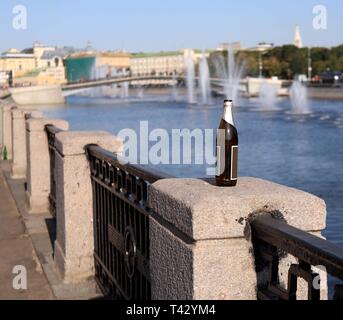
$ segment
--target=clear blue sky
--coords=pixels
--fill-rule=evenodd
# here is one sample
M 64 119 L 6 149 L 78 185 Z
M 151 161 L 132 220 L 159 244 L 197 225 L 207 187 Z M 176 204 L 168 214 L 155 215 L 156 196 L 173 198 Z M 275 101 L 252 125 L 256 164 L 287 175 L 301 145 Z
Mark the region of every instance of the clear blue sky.
M 0 52 L 12 47 L 22 48 L 31 46 L 35 40 L 52 45 L 71 45 L 84 48 L 88 39 L 96 49 L 125 49 L 129 51 L 148 51 L 171 50 L 187 47 L 206 48 L 216 47 L 220 42 L 241 41 L 244 46 L 252 46 L 261 41 L 273 42 L 277 44 L 291 43 L 295 24 L 300 24 L 304 44 L 329 46 L 343 44 L 343 0 L 289 0 L 285 1 L 273 0 L 139 0 L 13 0 L 0 0 Z M 319 31 L 312 28 L 312 8 L 318 4 L 326 5 L 328 12 L 328 29 Z M 19 4 L 26 5 L 28 15 L 28 30 L 16 30 L 12 29 L 13 7 Z

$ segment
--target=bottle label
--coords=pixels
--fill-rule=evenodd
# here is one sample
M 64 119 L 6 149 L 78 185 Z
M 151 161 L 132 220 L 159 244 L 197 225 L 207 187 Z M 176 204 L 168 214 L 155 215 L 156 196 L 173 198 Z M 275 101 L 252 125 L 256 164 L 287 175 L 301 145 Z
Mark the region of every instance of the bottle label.
M 237 145 L 231 147 L 231 161 L 230 178 L 232 180 L 237 180 L 238 178 L 238 147 Z

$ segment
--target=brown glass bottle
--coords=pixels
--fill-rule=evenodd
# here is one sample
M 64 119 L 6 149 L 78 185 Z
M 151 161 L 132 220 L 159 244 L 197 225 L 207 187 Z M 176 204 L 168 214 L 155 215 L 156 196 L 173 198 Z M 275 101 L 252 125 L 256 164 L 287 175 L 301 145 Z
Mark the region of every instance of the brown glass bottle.
M 238 133 L 233 120 L 232 110 L 233 104 L 231 100 L 224 100 L 224 108 L 222 118 L 219 127 L 217 138 L 217 162 L 216 185 L 224 187 L 232 187 L 237 185 L 238 173 Z M 225 151 L 223 155 L 224 149 Z

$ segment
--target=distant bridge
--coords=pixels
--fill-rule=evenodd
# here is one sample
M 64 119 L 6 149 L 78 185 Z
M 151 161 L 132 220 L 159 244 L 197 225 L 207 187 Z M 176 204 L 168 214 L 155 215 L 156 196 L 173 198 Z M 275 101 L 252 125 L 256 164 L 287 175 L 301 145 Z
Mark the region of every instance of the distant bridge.
M 114 84 L 138 82 L 143 81 L 168 81 L 175 80 L 179 82 L 185 81 L 186 76 L 179 76 L 175 77 L 171 76 L 120 76 L 113 78 L 104 79 L 61 85 L 50 85 L 26 87 L 10 88 L 10 92 L 15 102 L 20 105 L 32 104 L 57 104 L 65 102 L 65 97 L 96 87 L 103 86 L 109 86 Z M 282 80 L 251 78 L 240 80 L 240 89 L 241 93 L 250 96 L 258 96 L 261 84 L 265 82 L 276 87 L 279 95 L 288 95 L 288 88 L 282 88 Z M 219 78 L 209 78 L 213 92 L 220 95 L 225 95 L 225 90 L 224 89 L 227 83 L 225 79 Z M 198 81 L 199 77 L 193 78 Z
M 184 81 L 186 77 L 184 76 L 179 76 L 175 77 L 171 76 L 155 76 L 152 75 L 148 76 L 132 76 L 118 77 L 105 79 L 88 81 L 84 82 L 74 83 L 62 85 L 63 96 L 67 96 L 72 95 L 90 88 L 108 85 L 118 84 L 128 82 L 135 82 L 151 80 L 164 81 L 169 81 L 173 80 L 180 81 Z M 225 82 L 223 79 L 217 78 L 211 78 L 210 81 L 215 84 L 223 86 Z M 199 78 L 195 76 L 195 80 L 199 80 Z

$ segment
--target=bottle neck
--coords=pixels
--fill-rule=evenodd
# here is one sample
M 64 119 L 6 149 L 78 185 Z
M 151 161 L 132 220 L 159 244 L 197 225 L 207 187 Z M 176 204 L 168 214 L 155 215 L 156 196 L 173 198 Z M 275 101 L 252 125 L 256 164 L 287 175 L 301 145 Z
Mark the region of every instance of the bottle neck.
M 233 119 L 232 110 L 231 106 L 225 106 L 224 108 L 223 115 L 222 117 L 225 121 L 233 126 L 235 126 L 234 123 Z

